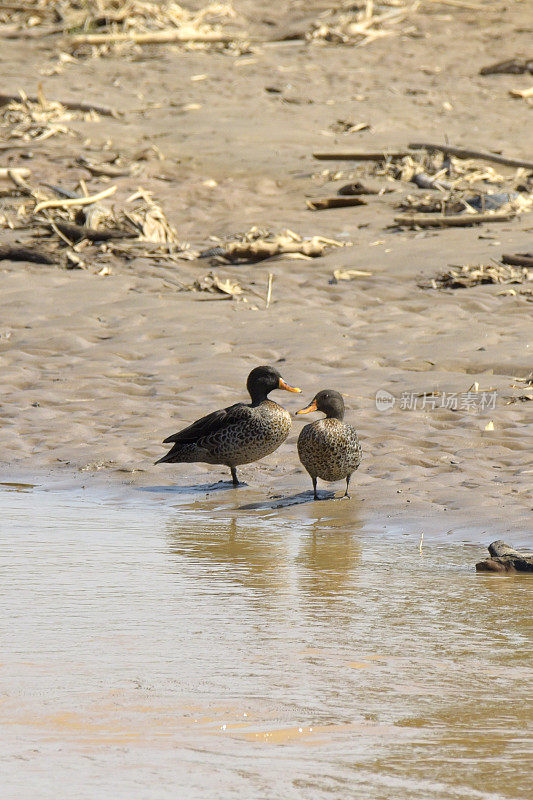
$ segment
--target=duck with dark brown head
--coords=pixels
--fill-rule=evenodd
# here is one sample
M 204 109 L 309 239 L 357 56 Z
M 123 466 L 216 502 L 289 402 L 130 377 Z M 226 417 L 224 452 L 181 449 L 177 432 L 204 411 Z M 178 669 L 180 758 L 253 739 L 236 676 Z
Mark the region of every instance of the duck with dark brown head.
M 227 465 L 230 469 L 234 486 L 239 484 L 236 471 L 237 466 L 258 460 L 275 451 L 288 436 L 291 426 L 291 416 L 283 407 L 268 398 L 269 393 L 277 389 L 298 392 L 302 391 L 286 383 L 277 370 L 269 366 L 259 366 L 251 371 L 247 380 L 247 388 L 251 398 L 251 404 L 239 403 L 204 416 L 186 428 L 168 437 L 163 443 L 174 443 L 169 452 L 155 463 L 184 463 L 199 462 Z
M 313 481 L 314 499 L 318 499 L 317 488 L 317 478 L 327 481 L 346 480 L 346 490 L 344 496 L 349 498 L 348 491 L 351 475 L 359 466 L 362 456 L 361 448 L 355 428 L 344 421 L 345 406 L 341 394 L 335 390 L 327 389 L 317 393 L 309 405 L 297 412 L 298 415 L 322 410 L 326 417 L 305 426 L 300 433 L 298 440 L 298 452 L 300 460 Z

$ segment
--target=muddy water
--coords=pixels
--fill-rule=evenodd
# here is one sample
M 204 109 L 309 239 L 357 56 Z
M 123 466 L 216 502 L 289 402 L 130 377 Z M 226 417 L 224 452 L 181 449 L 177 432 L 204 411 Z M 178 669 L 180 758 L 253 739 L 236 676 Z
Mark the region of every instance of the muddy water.
M 0 487 L 2 574 L 2 646 L 0 673 L 0 783 L 4 800 L 32 797 L 121 798 L 370 798 L 376 800 L 475 798 L 526 798 L 531 788 L 530 692 L 531 678 L 530 618 L 533 583 L 526 578 L 477 577 L 472 569 L 489 537 L 462 540 L 430 537 L 419 550 L 419 534 L 372 524 L 347 523 L 344 503 L 309 504 L 301 517 L 238 509 L 232 489 L 219 512 L 201 501 L 206 492 L 182 496 L 157 490 L 91 490 L 73 486 L 47 491 L 41 486 L 6 484 Z

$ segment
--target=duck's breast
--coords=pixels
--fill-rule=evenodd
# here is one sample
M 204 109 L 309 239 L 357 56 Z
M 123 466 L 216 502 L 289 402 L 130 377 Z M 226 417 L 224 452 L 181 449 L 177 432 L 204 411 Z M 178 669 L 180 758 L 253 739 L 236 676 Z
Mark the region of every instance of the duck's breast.
M 298 451 L 301 462 L 311 475 L 329 481 L 341 480 L 357 468 L 361 460 L 361 450 L 356 431 L 351 425 L 336 419 L 324 419 L 303 427 L 298 440 Z

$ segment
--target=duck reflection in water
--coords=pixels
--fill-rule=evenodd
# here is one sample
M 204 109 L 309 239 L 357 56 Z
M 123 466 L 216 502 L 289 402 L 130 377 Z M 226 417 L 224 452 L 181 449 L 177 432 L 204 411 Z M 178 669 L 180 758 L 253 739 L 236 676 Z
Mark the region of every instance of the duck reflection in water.
M 190 527 L 178 517 L 167 522 L 167 530 L 170 553 L 203 563 L 200 578 L 226 579 L 249 588 L 276 593 L 286 588 L 289 578 L 288 568 L 289 555 L 286 541 L 280 537 L 270 536 L 261 524 L 254 526 L 251 519 L 247 525 L 238 524 L 236 519 L 221 521 L 210 521 Z

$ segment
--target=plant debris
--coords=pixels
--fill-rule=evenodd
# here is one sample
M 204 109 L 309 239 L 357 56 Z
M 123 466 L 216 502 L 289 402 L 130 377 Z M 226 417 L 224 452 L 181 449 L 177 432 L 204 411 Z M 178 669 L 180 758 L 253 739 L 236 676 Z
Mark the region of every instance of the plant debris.
M 60 102 L 47 100 L 40 89 L 37 101 L 30 100 L 21 89 L 19 100 L 11 100 L 2 106 L 0 110 L 0 128 L 6 139 L 19 139 L 25 142 L 43 141 L 53 136 L 60 134 L 72 136 L 77 134 L 65 124 L 73 119 L 85 118 L 98 119 L 96 112 L 81 112 L 69 111 Z
M 304 239 L 294 232 L 287 229 L 277 234 L 253 226 L 247 233 L 235 236 L 236 240 L 210 248 L 199 253 L 198 258 L 215 258 L 221 263 L 253 263 L 277 256 L 314 258 L 322 256 L 327 248 L 348 246 L 351 244 L 320 236 L 315 236 Z
M 391 9 L 387 5 L 378 3 L 373 0 L 366 0 L 366 4 L 362 6 L 355 4 L 340 4 L 324 11 L 313 23 L 306 36 L 307 40 L 315 43 L 320 42 L 345 45 L 365 45 L 377 39 L 402 33 L 401 29 L 393 27 L 405 20 L 416 12 L 420 5 L 420 0 Z
M 206 276 L 196 279 L 192 285 L 189 286 L 184 290 L 223 294 L 230 297 L 237 297 L 243 294 L 243 289 L 238 283 L 229 278 L 223 278 L 215 273 L 209 272 Z
M 473 265 L 451 266 L 450 269 L 428 283 L 420 283 L 421 288 L 446 289 L 468 288 L 482 284 L 520 284 L 533 280 L 533 270 L 525 267 L 517 267 L 496 262 L 490 265 Z

